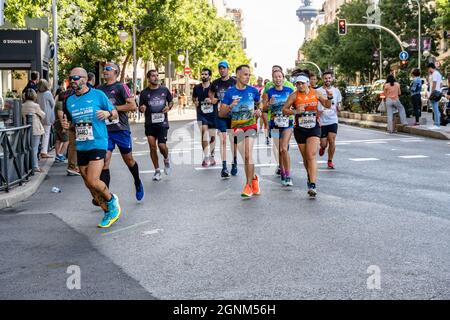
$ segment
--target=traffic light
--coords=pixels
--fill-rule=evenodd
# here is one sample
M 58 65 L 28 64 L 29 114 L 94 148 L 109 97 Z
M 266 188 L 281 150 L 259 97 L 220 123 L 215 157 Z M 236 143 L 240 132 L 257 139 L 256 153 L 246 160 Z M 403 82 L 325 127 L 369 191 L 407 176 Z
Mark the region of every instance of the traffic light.
M 346 35 L 347 33 L 346 19 L 339 19 L 338 24 L 338 31 L 339 35 Z
M 401 60 L 400 65 L 401 63 L 401 67 L 406 67 L 408 65 L 408 61 L 406 60 Z

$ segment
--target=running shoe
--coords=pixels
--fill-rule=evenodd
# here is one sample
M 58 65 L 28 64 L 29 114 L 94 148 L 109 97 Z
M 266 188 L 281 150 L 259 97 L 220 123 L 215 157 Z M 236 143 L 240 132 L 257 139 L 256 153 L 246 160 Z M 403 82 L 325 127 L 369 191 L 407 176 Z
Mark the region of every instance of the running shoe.
M 325 148 L 320 147 L 319 151 L 319 155 L 322 156 L 323 156 L 325 152 Z
M 138 188 L 136 188 L 136 198 L 139 202 L 140 201 L 144 198 L 144 188 L 141 180 L 140 183 L 140 184 Z
M 112 224 L 118 220 L 121 214 L 121 209 L 119 201 L 119 198 L 115 195 L 113 194 L 111 200 L 107 202 L 108 207 L 108 211 L 105 214 L 102 220 L 98 226 L 100 228 L 109 228 Z
M 328 169 L 335 169 L 333 162 L 330 160 L 327 162 L 327 165 Z
M 208 168 L 209 163 L 208 159 L 206 156 L 202 162 L 202 167 L 206 168 L 207 166 Z
M 223 168 L 221 172 L 221 177 L 224 178 L 229 178 L 230 176 L 230 174 L 226 168 Z
M 315 197 L 317 194 L 315 183 L 310 183 L 309 190 L 308 188 L 308 193 L 310 197 Z
M 66 172 L 67 170 L 67 175 L 70 176 L 80 176 L 80 172 L 78 170 L 74 169 L 67 169 Z
M 253 178 L 252 183 L 251 190 L 252 188 L 253 195 L 259 195 L 260 193 L 259 180 L 258 176 L 255 175 L 255 178 Z
M 269 137 L 266 137 L 266 145 L 270 145 Z
M 281 175 L 281 170 L 280 166 L 277 166 L 275 173 L 275 175 L 279 175 L 277 176 Z
M 216 160 L 215 162 L 214 156 L 211 156 L 209 160 L 210 160 L 209 166 L 214 167 L 216 164 Z
M 170 165 L 170 160 L 168 159 L 166 160 L 164 160 L 164 172 L 166 175 L 170 175 L 172 173 L 172 169 Z
M 246 198 L 252 197 L 253 193 L 252 188 L 249 184 L 246 184 L 243 191 L 242 190 L 241 197 Z
M 283 176 L 281 176 L 281 184 L 282 186 L 286 186 L 286 178 Z
M 293 186 L 293 182 L 291 177 L 285 177 L 285 186 Z
M 55 158 L 55 162 L 60 163 L 58 162 L 63 162 L 65 160 L 64 156 L 56 155 Z
M 231 174 L 232 176 L 236 176 L 238 172 L 237 164 L 233 163 L 232 165 Z
M 152 180 L 155 181 L 160 181 L 161 179 L 161 175 L 160 171 L 156 171 L 153 176 Z

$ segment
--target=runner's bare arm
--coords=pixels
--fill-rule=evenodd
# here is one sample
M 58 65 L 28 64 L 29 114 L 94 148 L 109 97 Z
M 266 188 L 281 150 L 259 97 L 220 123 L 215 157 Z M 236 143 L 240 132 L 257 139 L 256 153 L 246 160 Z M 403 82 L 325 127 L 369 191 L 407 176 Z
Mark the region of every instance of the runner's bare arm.
M 331 96 L 333 95 L 326 97 L 328 96 L 325 96 L 318 92 L 316 92 L 316 93 L 321 104 L 326 108 L 330 109 L 332 105 L 332 98 L 330 99 L 327 97 L 333 97 Z M 327 92 L 329 92 L 328 90 Z
M 220 100 L 214 97 L 215 95 L 215 93 L 213 91 L 209 90 L 208 95 L 210 99 L 213 104 L 217 104 L 219 101 Z
M 293 105 L 295 101 L 296 97 L 296 92 L 295 92 L 291 94 L 283 106 L 282 110 L 283 114 L 288 115 L 293 115 L 295 114 L 295 110 L 292 110 L 291 108 Z
M 269 101 L 268 96 L 265 92 L 262 97 L 262 107 L 263 111 L 267 111 L 269 106 Z

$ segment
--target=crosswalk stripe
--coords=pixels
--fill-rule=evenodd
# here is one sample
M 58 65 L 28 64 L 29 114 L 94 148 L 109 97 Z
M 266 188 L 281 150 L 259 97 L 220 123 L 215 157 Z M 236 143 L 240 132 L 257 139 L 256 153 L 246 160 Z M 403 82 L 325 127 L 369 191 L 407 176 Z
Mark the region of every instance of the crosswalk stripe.
M 428 158 L 428 156 L 422 155 L 408 155 L 404 156 L 398 156 L 399 158 L 408 159 L 413 159 Z
M 360 162 L 367 161 L 377 161 L 381 159 L 373 158 L 349 158 L 350 161 Z

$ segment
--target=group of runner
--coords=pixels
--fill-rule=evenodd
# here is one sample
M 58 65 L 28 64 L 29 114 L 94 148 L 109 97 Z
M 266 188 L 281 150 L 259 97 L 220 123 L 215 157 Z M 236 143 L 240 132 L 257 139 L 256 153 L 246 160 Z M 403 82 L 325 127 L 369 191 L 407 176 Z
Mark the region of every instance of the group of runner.
M 218 131 L 222 164 L 221 177 L 228 178 L 238 174 L 237 153 L 242 157 L 244 165 L 245 184 L 240 196 L 247 198 L 260 194 L 259 178 L 256 174 L 253 158 L 254 143 L 257 136 L 258 120 L 263 121 L 267 114 L 267 139 L 272 138 L 274 154 L 278 164 L 276 174 L 280 176 L 282 186 L 293 186 L 289 151 L 289 142 L 293 133 L 302 157 L 307 174 L 308 195 L 316 197 L 317 160 L 316 153 L 320 145 L 320 156 L 328 149 L 328 168 L 334 168 L 333 159 L 337 129 L 337 113 L 341 99 L 339 90 L 332 86 L 333 76 L 330 71 L 323 74 L 323 87 L 315 89 L 311 86 L 309 70 L 295 70 L 292 75 L 292 83 L 286 79 L 281 66 L 272 66 L 272 80 L 263 87 L 261 80 L 257 86 L 250 86 L 250 67 L 244 64 L 236 68 L 236 77 L 230 77 L 230 64 L 224 60 L 218 64 L 219 78 L 211 82 L 212 71 L 206 68 L 202 70 L 200 84 L 193 88 L 193 101 L 197 109 L 197 119 L 202 137 L 203 167 L 215 166 L 216 131 Z M 108 228 L 121 216 L 121 210 L 118 196 L 109 191 L 111 175 L 109 167 L 113 150 L 118 147 L 124 162 L 133 176 L 137 201 L 144 198 L 144 187 L 139 175 L 139 167 L 132 154 L 132 139 L 127 113 L 138 110 L 145 114 L 145 132 L 150 150 L 150 156 L 155 169 L 153 181 L 161 181 L 158 148 L 164 159 L 164 174 L 171 175 L 167 137 L 169 128 L 168 113 L 173 107 L 173 98 L 170 90 L 160 84 L 157 70 L 147 71 L 148 87 L 140 93 L 138 106 L 128 87 L 116 79 L 121 71 L 117 64 L 109 61 L 102 70 L 106 83 L 96 89 L 87 85 L 87 71 L 81 68 L 73 68 L 69 78 L 73 94 L 68 96 L 64 104 L 64 113 L 61 123 L 66 130 L 71 126 L 75 129 L 78 165 L 86 186 L 93 196 L 92 203 L 103 208 L 104 215 L 97 227 Z M 227 159 L 227 141 L 229 141 L 232 155 L 231 174 L 228 170 Z
M 316 196 L 317 161 L 316 154 L 318 149 L 321 157 L 328 150 L 328 168 L 334 169 L 333 159 L 338 122 L 337 112 L 342 99 L 339 90 L 333 86 L 333 75 L 330 71 L 323 73 L 323 87 L 316 87 L 317 76 L 307 70 L 295 70 L 292 75 L 292 82 L 286 79 L 281 67 L 276 65 L 272 69 L 272 80 L 264 84 L 261 77 L 255 86 L 249 86 L 250 68 L 247 64 L 237 67 L 235 78 L 230 77 L 229 62 L 221 61 L 218 65 L 220 77 L 211 83 L 211 70 L 206 68 L 202 70 L 201 83 L 194 87 L 193 100 L 197 110 L 197 120 L 199 124 L 204 155 L 202 167 L 214 166 L 215 132 L 219 131 L 221 147 L 222 166 L 221 177 L 228 178 L 226 147 L 228 135 L 233 158 L 231 174 L 237 175 L 237 149 L 243 159 L 246 179 L 241 196 L 247 198 L 260 193 L 259 178 L 255 173 L 252 155 L 255 138 L 257 137 L 257 121 L 262 121 L 267 129 L 266 140 L 273 139 L 273 151 L 278 164 L 276 172 L 280 177 L 282 186 L 293 186 L 289 151 L 289 142 L 293 133 L 299 148 L 308 177 L 307 182 L 308 194 L 312 197 Z

